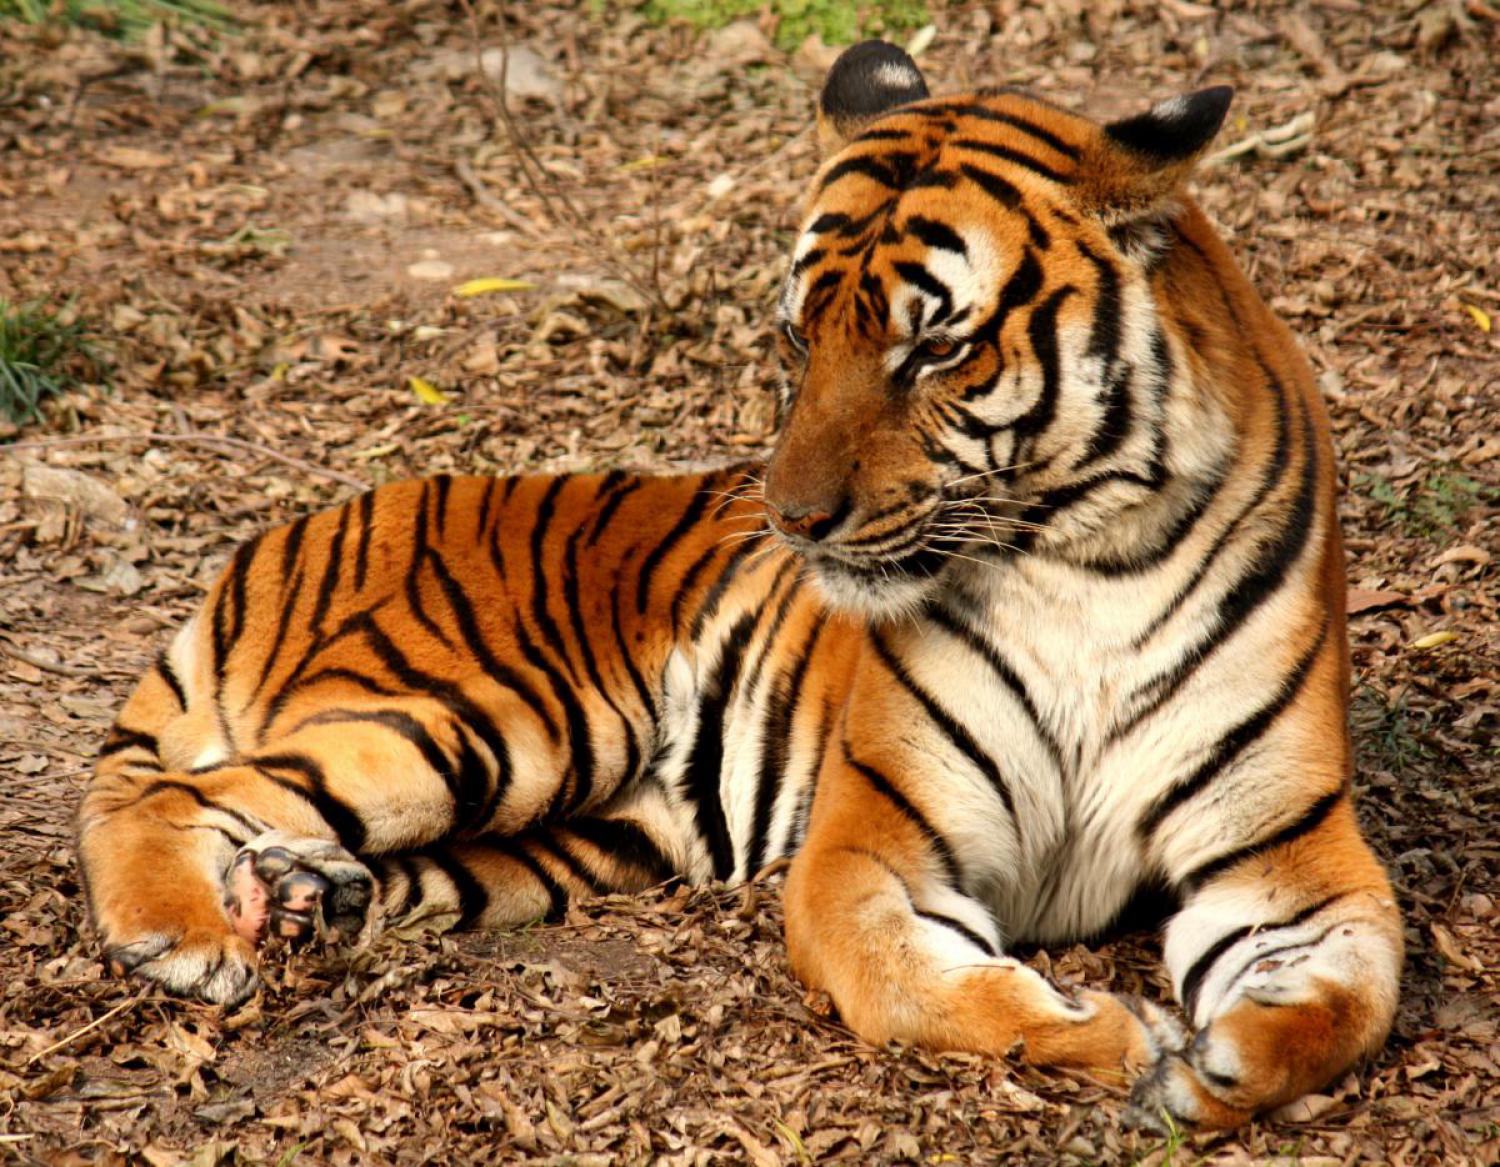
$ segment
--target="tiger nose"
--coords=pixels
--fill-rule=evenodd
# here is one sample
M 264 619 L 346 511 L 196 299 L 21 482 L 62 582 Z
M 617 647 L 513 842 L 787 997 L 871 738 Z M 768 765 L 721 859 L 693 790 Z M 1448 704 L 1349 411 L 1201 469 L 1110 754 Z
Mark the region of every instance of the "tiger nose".
M 773 522 L 783 533 L 802 537 L 815 542 L 820 541 L 833 531 L 842 519 L 843 508 L 837 513 L 794 504 L 783 506 L 767 505 Z

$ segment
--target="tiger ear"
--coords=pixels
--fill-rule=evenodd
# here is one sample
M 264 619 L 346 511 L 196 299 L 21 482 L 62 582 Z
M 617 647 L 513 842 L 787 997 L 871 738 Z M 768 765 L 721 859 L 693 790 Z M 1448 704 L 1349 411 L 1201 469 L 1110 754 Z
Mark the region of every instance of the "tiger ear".
M 1174 207 L 1173 198 L 1195 163 L 1220 129 L 1233 96 L 1233 88 L 1217 86 L 1162 101 L 1144 113 L 1105 125 L 1096 145 L 1081 167 L 1076 196 L 1084 208 L 1112 227 L 1138 223 L 1149 225 L 1171 216 Z
M 837 151 L 873 120 L 894 109 L 930 96 L 925 81 L 914 60 L 899 47 L 883 41 L 871 40 L 854 45 L 841 54 L 830 69 L 819 96 L 817 107 L 818 143 L 825 158 Z

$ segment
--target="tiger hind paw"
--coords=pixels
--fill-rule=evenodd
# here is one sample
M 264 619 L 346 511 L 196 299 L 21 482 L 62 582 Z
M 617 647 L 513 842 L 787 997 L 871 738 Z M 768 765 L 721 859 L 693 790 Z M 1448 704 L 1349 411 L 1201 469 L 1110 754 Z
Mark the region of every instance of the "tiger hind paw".
M 374 881 L 368 868 L 347 850 L 330 841 L 273 831 L 254 838 L 237 852 L 226 876 L 225 907 L 236 934 L 252 947 L 273 936 L 294 944 L 302 944 L 317 935 L 351 937 L 361 932 L 374 892 Z

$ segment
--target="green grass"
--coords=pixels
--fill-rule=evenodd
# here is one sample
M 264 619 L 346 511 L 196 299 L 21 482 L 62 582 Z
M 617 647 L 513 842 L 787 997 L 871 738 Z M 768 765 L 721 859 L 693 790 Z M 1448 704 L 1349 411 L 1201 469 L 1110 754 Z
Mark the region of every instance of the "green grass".
M 16 304 L 0 298 L 0 412 L 13 423 L 22 424 L 37 418 L 42 401 L 75 384 L 82 369 L 98 370 L 102 361 L 90 343 L 91 328 L 73 312 L 71 302 L 58 311 L 37 300 Z
M 1354 693 L 1352 716 L 1356 750 L 1363 760 L 1372 760 L 1397 775 L 1418 762 L 1432 757 L 1433 751 L 1419 736 L 1421 727 L 1416 724 L 1406 704 L 1403 691 L 1388 703 L 1382 694 L 1370 686 L 1362 685 Z
M 792 51 L 810 35 L 816 34 L 829 44 L 847 44 L 866 36 L 900 33 L 924 25 L 929 17 L 923 0 L 875 0 L 858 4 L 840 0 L 646 0 L 640 11 L 655 24 L 680 19 L 700 28 L 716 28 L 740 18 L 753 17 L 766 7 L 778 18 L 775 41 L 782 50 Z M 607 6 L 595 0 L 596 11 Z
M 48 23 L 92 29 L 122 40 L 135 40 L 153 25 L 164 22 L 204 26 L 221 33 L 235 27 L 235 20 L 227 9 L 212 0 L 0 0 L 0 21 L 13 20 L 33 25 Z
M 1500 502 L 1500 491 L 1486 486 L 1472 478 L 1447 468 L 1438 468 L 1422 479 L 1399 488 L 1379 474 L 1361 474 L 1356 476 L 1355 485 L 1382 508 L 1384 520 L 1412 537 L 1431 538 L 1451 533 L 1470 509 L 1477 505 Z

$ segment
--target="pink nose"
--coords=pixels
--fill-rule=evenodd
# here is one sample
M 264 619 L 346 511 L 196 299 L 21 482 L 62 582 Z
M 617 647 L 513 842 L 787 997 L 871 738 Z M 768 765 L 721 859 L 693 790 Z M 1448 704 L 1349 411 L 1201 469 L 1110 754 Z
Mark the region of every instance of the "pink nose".
M 819 541 L 832 531 L 837 524 L 836 516 L 826 511 L 809 509 L 794 505 L 783 508 L 768 504 L 769 515 L 776 527 L 787 534 L 806 538 L 812 541 Z

